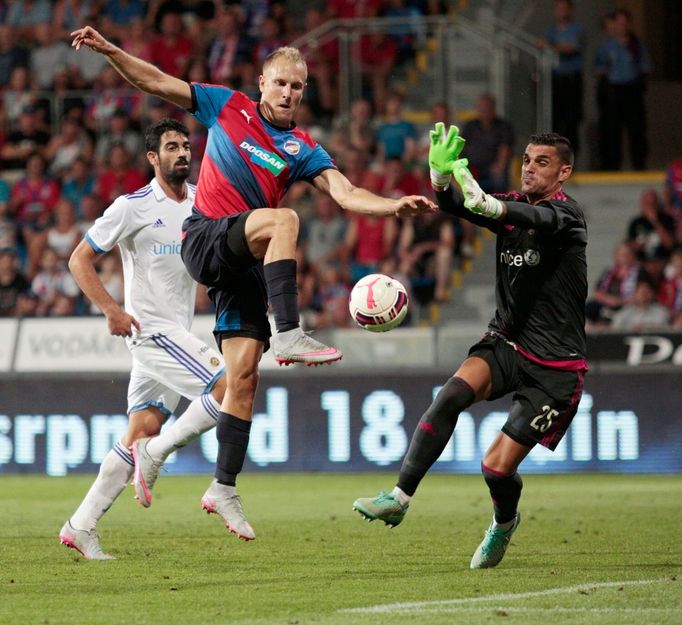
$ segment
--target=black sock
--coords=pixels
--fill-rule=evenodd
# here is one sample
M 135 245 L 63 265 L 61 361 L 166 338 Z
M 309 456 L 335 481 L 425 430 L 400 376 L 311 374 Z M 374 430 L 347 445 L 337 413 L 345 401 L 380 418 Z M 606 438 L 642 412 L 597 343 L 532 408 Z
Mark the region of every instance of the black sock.
M 410 445 L 401 468 L 397 485 L 406 494 L 412 496 L 416 490 L 422 478 L 444 450 L 455 428 L 460 412 L 472 404 L 475 398 L 475 393 L 468 383 L 457 377 L 452 377 L 443 386 L 430 406 L 421 418 L 419 423 L 412 437 Z
M 246 421 L 221 411 L 216 429 L 216 436 L 219 443 L 215 475 L 218 482 L 222 484 L 232 486 L 236 486 L 236 476 L 242 469 L 248 445 L 251 426 L 251 421 Z
M 523 485 L 521 477 L 517 471 L 511 475 L 503 475 L 489 468 L 482 464 L 481 469 L 485 480 L 489 488 L 494 508 L 494 514 L 496 522 L 501 524 L 509 522 L 516 516 L 518 503 L 521 493 Z
M 269 300 L 271 304 L 277 331 L 281 332 L 293 329 L 299 326 L 299 312 L 297 296 L 296 259 L 285 259 L 272 262 L 264 265 L 264 274 L 267 287 Z

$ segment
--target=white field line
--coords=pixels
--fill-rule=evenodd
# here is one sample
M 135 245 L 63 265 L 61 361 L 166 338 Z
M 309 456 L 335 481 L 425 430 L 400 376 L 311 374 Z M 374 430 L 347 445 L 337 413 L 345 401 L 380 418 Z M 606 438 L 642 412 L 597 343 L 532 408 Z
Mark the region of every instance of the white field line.
M 447 606 L 442 607 L 424 608 L 419 610 L 419 614 L 442 613 L 481 613 L 502 612 L 511 614 L 526 613 L 543 613 L 547 612 L 554 613 L 666 613 L 679 613 L 679 608 L 676 607 L 664 608 L 569 608 L 556 606 L 544 608 L 518 607 L 504 606 L 477 606 L 475 607 Z
M 429 611 L 437 608 L 441 611 L 448 606 L 465 606 L 470 604 L 505 601 L 573 593 L 583 591 L 589 591 L 604 588 L 615 588 L 627 586 L 644 586 L 670 582 L 670 577 L 661 579 L 639 580 L 628 580 L 617 582 L 588 583 L 571 586 L 528 592 L 499 594 L 455 599 L 415 602 L 403 602 L 363 607 L 343 609 L 339 612 L 356 613 L 382 613 L 419 611 Z

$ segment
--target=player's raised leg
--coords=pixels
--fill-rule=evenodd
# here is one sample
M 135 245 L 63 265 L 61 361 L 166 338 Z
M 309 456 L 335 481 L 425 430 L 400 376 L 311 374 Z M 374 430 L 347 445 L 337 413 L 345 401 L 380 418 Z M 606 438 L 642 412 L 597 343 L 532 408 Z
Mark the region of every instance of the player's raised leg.
M 276 361 L 281 364 L 301 363 L 308 365 L 316 365 L 334 362 L 342 358 L 342 353 L 334 347 L 327 346 L 304 333 L 300 326 L 297 286 L 296 244 L 299 228 L 299 218 L 295 211 L 287 208 L 253 210 L 246 219 L 245 234 L 250 250 L 256 258 L 264 258 L 264 274 L 268 292 L 268 297 L 275 321 L 276 331 L 273 341 L 273 348 Z

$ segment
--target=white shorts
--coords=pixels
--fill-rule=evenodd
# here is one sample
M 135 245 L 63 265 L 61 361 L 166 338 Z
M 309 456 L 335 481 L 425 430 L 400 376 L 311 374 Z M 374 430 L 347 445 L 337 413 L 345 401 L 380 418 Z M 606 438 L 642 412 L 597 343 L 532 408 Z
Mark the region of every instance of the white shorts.
M 128 414 L 141 410 L 149 406 L 156 406 L 168 417 L 175 409 L 181 397 L 192 400 L 211 390 L 216 382 L 224 373 L 224 362 L 219 352 L 179 326 L 177 328 L 154 334 L 131 348 L 133 362 L 128 390 Z

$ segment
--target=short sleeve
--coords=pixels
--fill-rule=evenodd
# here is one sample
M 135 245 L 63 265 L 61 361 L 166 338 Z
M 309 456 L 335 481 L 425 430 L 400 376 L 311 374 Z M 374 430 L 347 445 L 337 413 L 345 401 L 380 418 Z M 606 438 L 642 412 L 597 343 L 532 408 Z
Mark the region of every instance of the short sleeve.
M 191 83 L 190 85 L 192 92 L 192 108 L 190 111 L 198 121 L 207 127 L 211 127 L 226 104 L 235 92 L 231 89 L 223 86 L 198 83 Z
M 95 222 L 84 236 L 95 252 L 103 253 L 111 250 L 121 241 L 137 231 L 138 226 L 130 208 L 130 202 L 122 195 L 115 200 Z
M 301 167 L 297 172 L 297 180 L 304 180 L 310 182 L 323 171 L 327 169 L 338 169 L 332 158 L 323 147 L 317 144 L 306 159 L 301 163 Z

